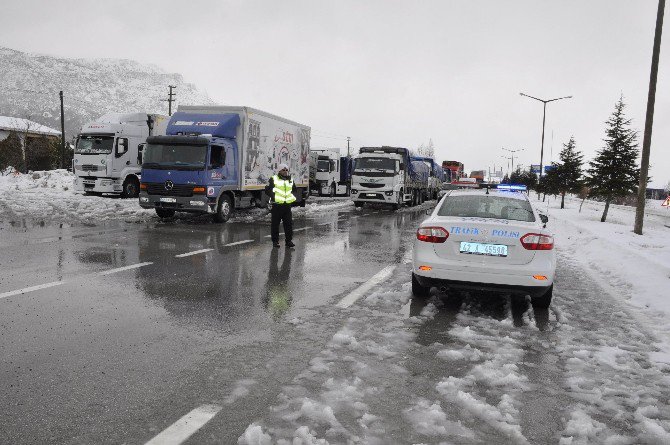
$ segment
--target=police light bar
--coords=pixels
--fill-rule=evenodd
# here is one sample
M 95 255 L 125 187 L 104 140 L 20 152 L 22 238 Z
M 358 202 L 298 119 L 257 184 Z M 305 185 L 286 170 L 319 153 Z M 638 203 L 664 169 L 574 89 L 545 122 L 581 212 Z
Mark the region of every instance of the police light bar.
M 527 191 L 527 186 L 525 185 L 509 184 L 500 184 L 497 186 L 497 190 L 506 191 Z

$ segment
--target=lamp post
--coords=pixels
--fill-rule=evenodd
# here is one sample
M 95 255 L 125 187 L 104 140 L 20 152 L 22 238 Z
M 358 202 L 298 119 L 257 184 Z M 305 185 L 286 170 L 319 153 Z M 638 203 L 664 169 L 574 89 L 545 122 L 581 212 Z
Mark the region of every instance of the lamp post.
M 507 173 L 506 173 L 509 177 L 510 173 L 510 165 L 509 161 L 512 159 L 513 161 L 513 158 L 512 157 L 508 157 L 503 155 L 501 155 L 502 158 L 507 159 Z M 502 170 L 502 167 L 501 168 Z
M 502 147 L 502 150 L 506 151 L 511 153 L 512 171 L 513 173 L 514 169 L 514 153 L 519 152 L 525 150 L 523 149 L 512 150 Z M 517 157 L 518 159 L 518 156 Z
M 535 97 L 522 93 L 519 95 L 523 96 L 543 102 L 543 112 L 542 135 L 541 145 L 540 168 L 540 178 L 542 177 L 543 171 L 543 150 L 545 129 L 546 113 L 546 107 L 547 103 L 564 99 L 572 98 L 574 96 L 567 96 L 546 100 Z

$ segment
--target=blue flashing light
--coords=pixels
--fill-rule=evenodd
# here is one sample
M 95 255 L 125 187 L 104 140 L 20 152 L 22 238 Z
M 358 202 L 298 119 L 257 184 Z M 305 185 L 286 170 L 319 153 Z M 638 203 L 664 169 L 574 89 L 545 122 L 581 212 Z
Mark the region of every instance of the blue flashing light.
M 514 184 L 500 184 L 497 186 L 497 190 L 506 191 L 520 192 L 521 191 L 527 191 L 527 187 L 526 185 Z

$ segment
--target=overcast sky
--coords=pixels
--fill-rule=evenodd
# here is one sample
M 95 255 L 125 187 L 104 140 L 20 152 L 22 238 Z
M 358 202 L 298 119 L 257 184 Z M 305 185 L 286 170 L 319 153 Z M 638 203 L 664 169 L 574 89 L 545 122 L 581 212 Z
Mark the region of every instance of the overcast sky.
M 178 72 L 221 104 L 256 107 L 312 126 L 312 147 L 346 147 L 346 135 L 351 137 L 352 150 L 362 145 L 391 145 L 415 148 L 433 139 L 438 160 L 460 160 L 468 170 L 508 167 L 507 150 L 519 150 L 513 162 L 526 166 L 540 162 L 543 103 L 520 96 L 520 92 L 544 99 L 571 95 L 575 97 L 547 104 L 544 164 L 557 158 L 562 145 L 574 135 L 578 148 L 590 160 L 602 146 L 606 122 L 621 94 L 642 144 L 657 0 L 399 1 L 286 1 L 149 1 L 1 0 L 0 46 L 29 52 L 76 58 L 111 57 L 153 63 L 170 72 Z M 651 155 L 653 186 L 662 187 L 670 181 L 670 89 L 670 56 L 666 29 L 662 44 Z

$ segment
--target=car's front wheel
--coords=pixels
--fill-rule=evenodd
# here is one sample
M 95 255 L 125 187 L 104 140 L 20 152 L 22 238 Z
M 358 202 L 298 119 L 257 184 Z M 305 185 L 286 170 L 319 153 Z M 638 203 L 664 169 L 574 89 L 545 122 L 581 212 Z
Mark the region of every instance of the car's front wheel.
M 545 309 L 549 307 L 553 296 L 553 283 L 544 294 L 531 298 L 531 302 L 532 306 L 536 308 Z
M 426 298 L 430 296 L 430 287 L 426 287 L 421 285 L 418 281 L 415 274 L 412 272 L 412 292 L 413 296 L 421 299 Z

